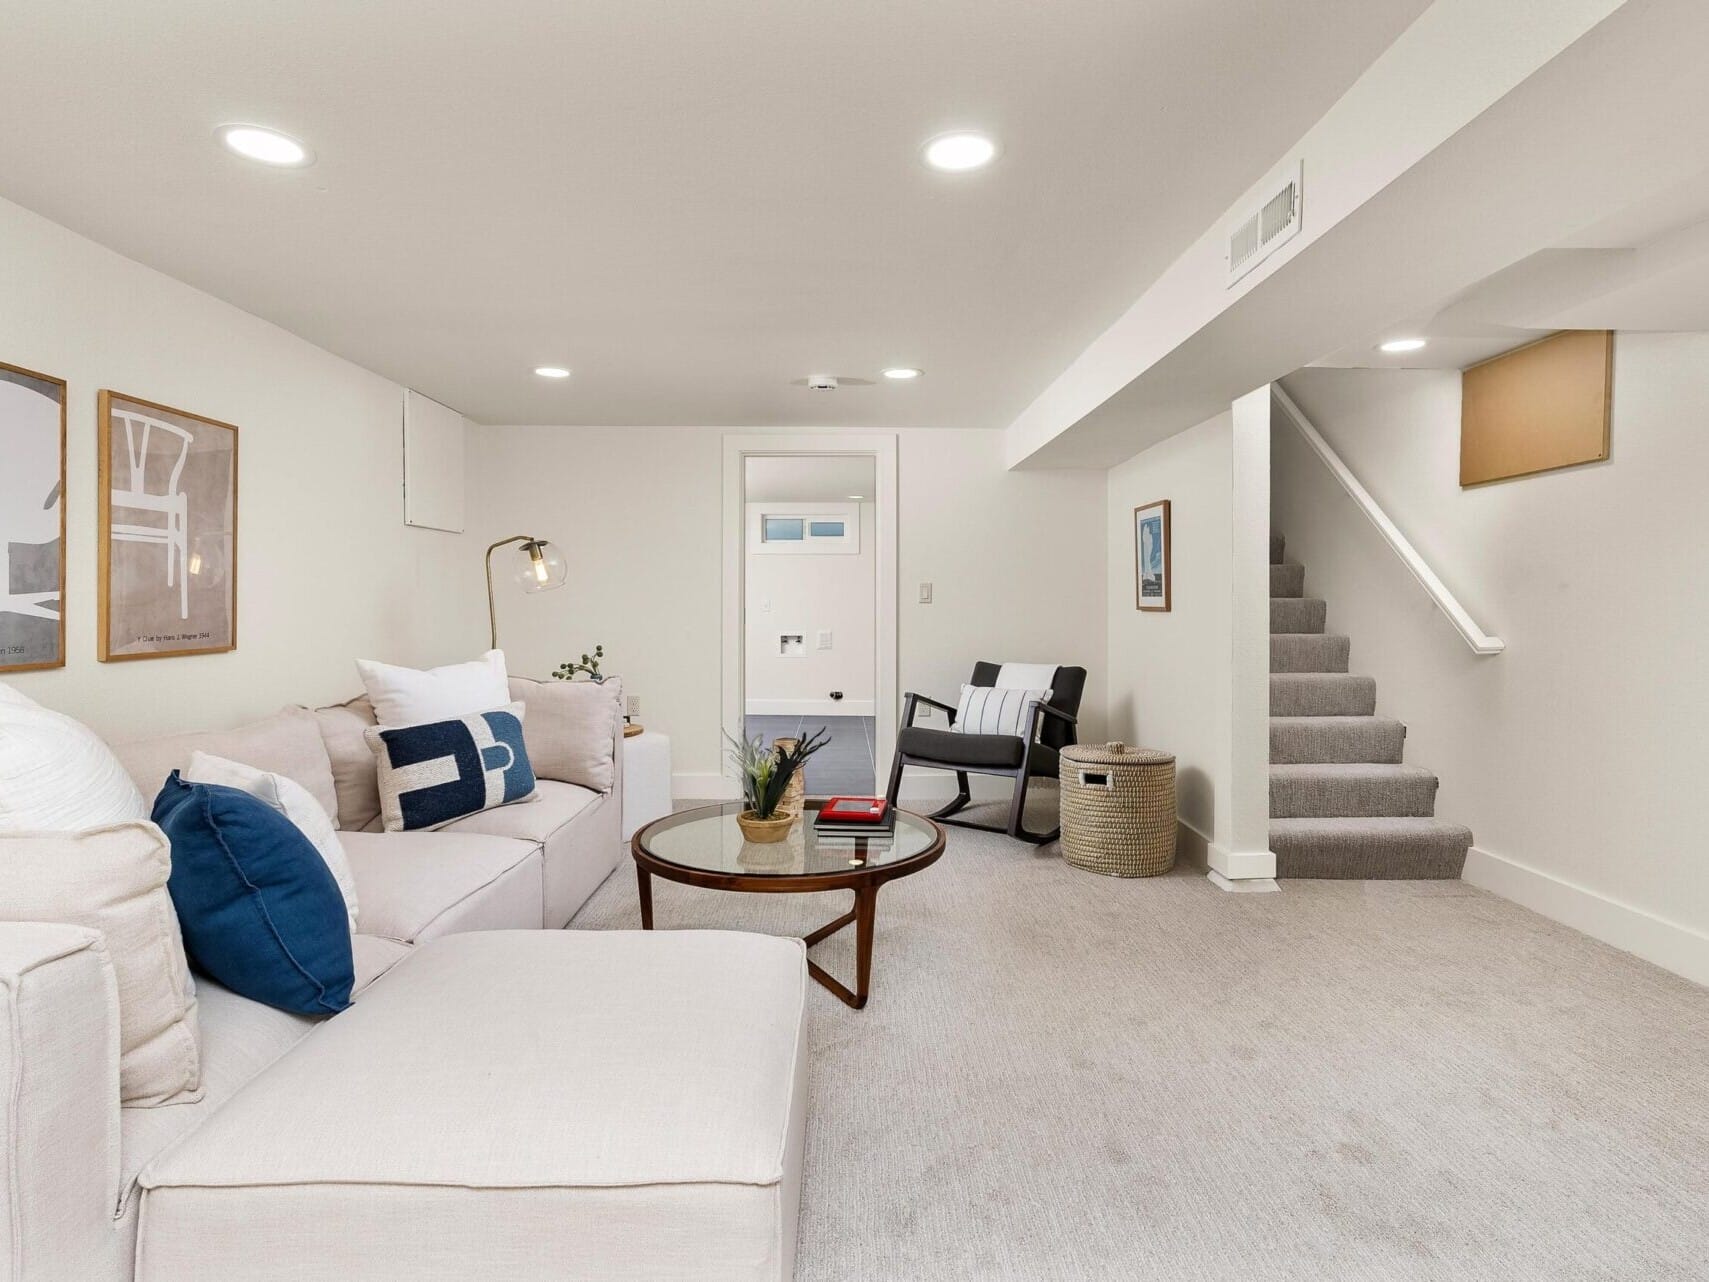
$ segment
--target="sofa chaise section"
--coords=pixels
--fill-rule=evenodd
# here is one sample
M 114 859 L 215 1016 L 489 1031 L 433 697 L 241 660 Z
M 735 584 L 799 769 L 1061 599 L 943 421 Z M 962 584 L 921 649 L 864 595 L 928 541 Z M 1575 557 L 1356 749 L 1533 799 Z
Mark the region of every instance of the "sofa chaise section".
M 146 1167 L 136 1273 L 141 1282 L 340 1281 L 355 1277 L 437 1282 L 488 1276 L 523 1282 L 572 1279 L 785 1279 L 792 1273 L 805 1114 L 804 965 L 801 941 L 725 932 L 514 932 L 453 935 L 423 944 L 355 1006 L 291 1048 L 190 1136 Z

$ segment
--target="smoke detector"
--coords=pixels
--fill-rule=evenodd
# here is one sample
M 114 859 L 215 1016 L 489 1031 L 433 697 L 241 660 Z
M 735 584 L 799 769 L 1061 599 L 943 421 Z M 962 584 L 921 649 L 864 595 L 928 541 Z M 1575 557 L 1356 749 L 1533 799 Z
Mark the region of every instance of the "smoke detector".
M 833 391 L 855 387 L 873 386 L 873 380 L 868 378 L 823 374 L 815 374 L 790 380 L 790 385 L 817 391 Z

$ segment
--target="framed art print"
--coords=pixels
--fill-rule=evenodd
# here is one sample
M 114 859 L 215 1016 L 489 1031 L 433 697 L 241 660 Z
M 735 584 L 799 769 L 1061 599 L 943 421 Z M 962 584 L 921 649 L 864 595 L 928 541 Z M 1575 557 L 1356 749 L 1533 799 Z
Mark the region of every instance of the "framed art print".
M 1170 611 L 1172 594 L 1170 501 L 1164 500 L 1134 508 L 1134 525 L 1136 590 L 1136 607 L 1139 611 Z
M 0 673 L 59 667 L 65 664 L 65 504 L 66 384 L 60 379 L 0 363 L 0 553 L 5 577 L 0 582 Z
M 223 652 L 236 648 L 236 562 L 238 430 L 235 426 L 103 389 L 98 403 L 99 581 L 98 653 L 102 662 Z

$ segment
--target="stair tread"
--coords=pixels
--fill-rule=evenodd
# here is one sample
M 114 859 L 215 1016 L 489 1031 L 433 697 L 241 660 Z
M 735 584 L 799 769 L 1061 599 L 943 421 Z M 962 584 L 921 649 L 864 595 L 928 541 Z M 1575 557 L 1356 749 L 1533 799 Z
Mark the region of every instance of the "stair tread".
M 1272 714 L 1282 716 L 1358 716 L 1374 713 L 1376 704 L 1376 689 L 1374 677 L 1342 672 L 1271 672 L 1269 676 L 1271 693 L 1270 704 Z
M 1353 723 L 1359 726 L 1397 726 L 1401 724 L 1397 719 L 1380 714 L 1364 715 L 1350 715 L 1339 716 L 1290 716 L 1280 715 L 1269 718 L 1273 724 L 1310 725 L 1316 727 L 1328 727 L 1339 723 Z M 1273 676 L 1328 675 L 1348 675 L 1344 674 L 1269 674 Z
M 1324 634 L 1327 614 L 1327 604 L 1323 599 L 1305 596 L 1291 597 L 1274 597 L 1270 597 L 1270 635 Z
M 1435 773 L 1426 767 L 1402 763 L 1271 763 L 1271 775 L 1292 778 L 1322 777 L 1328 779 L 1405 779 L 1436 778 Z
M 1304 598 L 1304 566 L 1297 563 L 1271 564 L 1270 571 L 1270 595 L 1272 599 L 1285 598 Z
M 1270 669 L 1272 673 L 1347 673 L 1351 651 L 1350 638 L 1340 634 L 1318 633 L 1272 633 L 1270 637 Z
M 1277 818 L 1269 820 L 1271 835 L 1302 839 L 1320 837 L 1343 837 L 1355 835 L 1381 842 L 1434 838 L 1470 844 L 1474 837 L 1467 826 L 1434 817 L 1367 816 L 1353 817 Z

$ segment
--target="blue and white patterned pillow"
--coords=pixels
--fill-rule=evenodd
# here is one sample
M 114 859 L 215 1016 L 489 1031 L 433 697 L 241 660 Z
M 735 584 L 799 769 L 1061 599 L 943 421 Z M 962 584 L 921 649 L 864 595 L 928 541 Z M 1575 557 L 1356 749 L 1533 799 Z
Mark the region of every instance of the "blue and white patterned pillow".
M 376 758 L 382 818 L 387 832 L 436 828 L 459 818 L 498 806 L 535 798 L 536 779 L 524 745 L 522 728 L 523 704 L 514 702 L 506 707 L 449 720 L 404 727 L 369 727 L 364 734 Z

